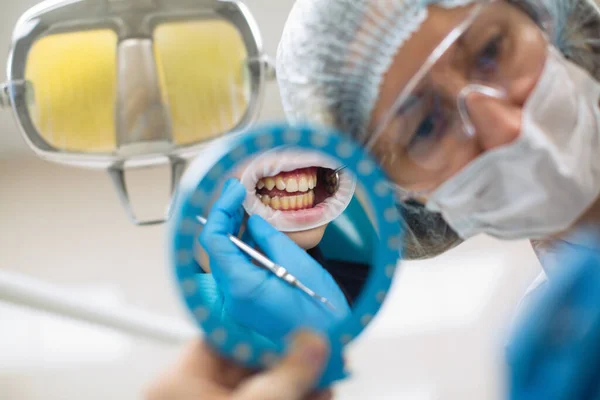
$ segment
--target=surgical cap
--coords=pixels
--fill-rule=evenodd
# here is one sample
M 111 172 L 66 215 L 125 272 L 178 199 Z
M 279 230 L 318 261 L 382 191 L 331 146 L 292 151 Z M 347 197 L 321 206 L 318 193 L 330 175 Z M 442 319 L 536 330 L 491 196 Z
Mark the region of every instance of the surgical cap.
M 297 0 L 287 20 L 277 54 L 277 74 L 284 111 L 291 123 L 309 122 L 333 127 L 363 142 L 384 76 L 391 66 L 397 51 L 421 25 L 428 15 L 427 7 L 433 4 L 447 8 L 467 5 L 477 0 Z M 528 14 L 547 31 L 550 41 L 570 58 L 600 79 L 600 64 L 596 56 L 600 43 L 598 8 L 594 0 L 508 0 Z M 458 244 L 462 241 L 439 214 L 428 211 L 421 204 L 412 202 L 400 204 L 407 230 L 405 249 L 405 257 L 413 259 L 425 258 L 437 255 Z M 544 15 L 540 15 L 540 4 L 543 4 Z
M 384 75 L 390 67 L 397 51 L 427 17 L 427 3 L 436 3 L 441 6 L 452 7 L 468 4 L 471 0 L 370 0 L 296 0 L 284 29 L 277 56 L 277 74 L 285 112 L 291 121 L 302 121 L 308 118 L 311 122 L 332 125 L 356 138 L 362 138 L 378 95 L 380 85 Z
M 467 5 L 476 1 L 472 0 L 297 0 L 287 20 L 277 54 L 277 76 L 285 112 L 291 122 L 311 122 L 332 126 L 363 141 L 384 75 L 389 69 L 398 50 L 421 25 L 428 15 L 427 6 L 432 5 L 449 8 Z M 510 1 L 525 10 L 535 19 L 541 18 L 536 12 L 541 3 L 548 12 L 553 31 L 550 40 L 564 52 L 573 47 L 576 34 L 588 22 L 583 20 L 592 18 L 597 22 L 597 12 L 589 12 L 594 3 L 579 0 Z

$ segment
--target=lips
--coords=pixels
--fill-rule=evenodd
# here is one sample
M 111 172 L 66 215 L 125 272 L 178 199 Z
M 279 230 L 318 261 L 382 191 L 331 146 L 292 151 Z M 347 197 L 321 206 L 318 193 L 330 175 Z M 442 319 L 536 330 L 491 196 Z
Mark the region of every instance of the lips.
M 241 180 L 249 193 L 243 205 L 247 213 L 260 215 L 277 229 L 284 232 L 304 231 L 326 224 L 340 215 L 351 201 L 355 187 L 355 180 L 351 175 L 342 173 L 339 180 L 333 179 L 333 171 L 340 166 L 335 160 L 316 151 L 302 150 L 285 147 L 271 150 L 256 158 L 245 168 Z

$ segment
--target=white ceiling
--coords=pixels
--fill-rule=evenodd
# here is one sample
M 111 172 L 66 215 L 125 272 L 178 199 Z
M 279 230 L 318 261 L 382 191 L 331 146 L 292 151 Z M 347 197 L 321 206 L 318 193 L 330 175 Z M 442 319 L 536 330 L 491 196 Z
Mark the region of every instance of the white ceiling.
M 284 23 L 294 0 L 246 0 L 245 2 L 251 10 L 260 26 L 266 53 L 274 57 Z M 10 40 L 13 28 L 20 15 L 33 5 L 39 3 L 38 1 L 26 0 L 17 1 L 11 0 L 0 0 L 0 49 L 4 49 L 4 52 L 0 52 L 1 78 L 0 82 L 6 78 L 6 60 L 10 46 Z M 33 152 L 29 150 L 22 138 L 10 110 L 0 110 L 0 156 L 4 156 L 17 154 L 25 156 L 32 156 Z M 278 113 L 272 109 L 279 109 L 279 101 L 276 96 L 268 95 L 264 110 L 269 116 Z

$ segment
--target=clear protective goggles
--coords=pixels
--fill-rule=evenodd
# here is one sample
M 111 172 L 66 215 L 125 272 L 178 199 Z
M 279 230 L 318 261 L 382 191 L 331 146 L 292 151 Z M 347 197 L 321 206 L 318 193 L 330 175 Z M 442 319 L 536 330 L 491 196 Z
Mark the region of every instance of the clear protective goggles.
M 215 139 L 240 132 L 254 120 L 260 107 L 266 81 L 274 78 L 274 68 L 263 52 L 261 38 L 255 21 L 246 7 L 237 1 L 199 0 L 62 0 L 44 2 L 27 11 L 19 20 L 14 31 L 8 66 L 8 80 L 0 94 L 1 104 L 12 108 L 26 142 L 40 157 L 57 163 L 108 170 L 130 219 L 137 225 L 161 224 L 165 219 L 141 221 L 136 218 L 127 193 L 124 169 L 169 163 L 171 167 L 171 192 L 176 187 L 187 160 Z
M 436 10 L 430 9 L 429 17 L 411 37 L 412 43 L 407 43 L 401 47 L 381 89 L 379 106 L 374 112 L 366 144 L 379 159 L 394 182 L 402 202 L 411 199 L 425 202 L 428 195 L 478 157 L 500 145 L 507 144 L 519 136 L 523 105 L 541 74 L 547 58 L 548 42 L 547 37 L 551 27 L 545 9 L 524 10 L 508 2 L 494 0 L 476 3 L 463 8 L 463 12 L 443 10 L 444 19 L 436 19 Z

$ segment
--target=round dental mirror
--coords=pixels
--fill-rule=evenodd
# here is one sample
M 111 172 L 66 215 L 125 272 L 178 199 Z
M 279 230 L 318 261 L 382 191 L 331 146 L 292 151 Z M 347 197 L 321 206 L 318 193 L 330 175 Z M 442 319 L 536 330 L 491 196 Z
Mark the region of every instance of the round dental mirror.
M 344 377 L 349 366 L 342 362 L 343 350 L 373 319 L 385 299 L 395 271 L 403 241 L 400 215 L 385 175 L 367 153 L 343 135 L 318 127 L 292 127 L 286 124 L 255 127 L 243 135 L 214 143 L 190 165 L 179 186 L 170 225 L 171 259 L 177 284 L 187 308 L 204 333 L 208 342 L 223 354 L 249 367 L 271 366 L 285 350 L 291 333 L 304 328 L 322 333 L 329 338 L 332 354 L 320 383 L 323 387 Z

